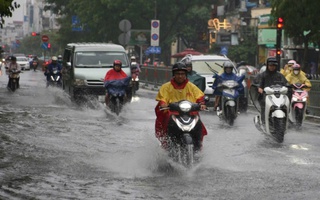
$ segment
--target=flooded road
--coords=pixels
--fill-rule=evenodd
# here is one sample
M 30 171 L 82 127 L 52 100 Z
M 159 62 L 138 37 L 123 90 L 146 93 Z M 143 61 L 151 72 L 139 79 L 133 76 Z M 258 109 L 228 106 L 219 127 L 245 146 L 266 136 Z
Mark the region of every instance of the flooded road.
M 93 100 L 86 105 L 79 106 L 73 103 L 63 91 L 57 88 L 45 88 L 45 79 L 42 72 L 25 71 L 21 76 L 20 89 L 13 94 L 6 89 L 7 76 L 0 76 L 0 199 L 100 199 L 117 199 L 121 200 L 144 199 L 181 199 L 185 200 L 200 199 L 318 199 L 320 184 L 320 145 L 319 124 L 305 124 L 301 132 L 289 130 L 283 144 L 277 144 L 261 135 L 253 126 L 253 113 L 243 114 L 237 119 L 234 127 L 230 128 L 223 127 L 214 113 L 202 113 L 202 119 L 208 130 L 208 135 L 204 139 L 204 147 L 200 163 L 190 170 L 186 170 L 168 161 L 166 154 L 159 146 L 154 136 L 154 120 L 155 92 L 141 89 L 133 102 L 125 107 L 119 117 L 105 110 L 104 105 Z

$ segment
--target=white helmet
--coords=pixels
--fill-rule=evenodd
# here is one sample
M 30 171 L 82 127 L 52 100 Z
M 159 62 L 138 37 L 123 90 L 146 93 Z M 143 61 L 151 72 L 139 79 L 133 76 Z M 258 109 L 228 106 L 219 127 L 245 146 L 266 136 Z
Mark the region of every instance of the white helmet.
M 288 65 L 295 65 L 296 63 L 296 61 L 294 60 L 289 60 L 288 63 Z
M 52 61 L 57 61 L 58 60 L 56 56 L 52 56 Z
M 135 56 L 130 56 L 132 57 L 129 59 L 134 60 L 137 58 Z

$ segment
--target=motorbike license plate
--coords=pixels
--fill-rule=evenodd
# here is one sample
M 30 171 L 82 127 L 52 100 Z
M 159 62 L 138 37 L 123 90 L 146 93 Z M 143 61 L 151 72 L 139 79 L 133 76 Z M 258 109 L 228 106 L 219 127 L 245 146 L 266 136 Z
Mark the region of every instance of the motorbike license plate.
M 98 101 L 100 102 L 104 102 L 105 100 L 105 96 L 101 95 L 98 96 Z

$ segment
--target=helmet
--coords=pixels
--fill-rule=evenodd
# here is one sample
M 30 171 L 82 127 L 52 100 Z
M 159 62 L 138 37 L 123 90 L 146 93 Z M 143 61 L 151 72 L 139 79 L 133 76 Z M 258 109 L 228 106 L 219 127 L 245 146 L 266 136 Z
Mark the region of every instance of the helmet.
M 178 62 L 174 64 L 172 68 L 172 69 L 173 76 L 175 71 L 180 71 L 181 70 L 187 72 L 187 70 L 186 65 L 182 62 Z
M 14 56 L 11 56 L 10 60 L 12 61 L 16 61 L 18 59 Z
M 62 59 L 62 55 L 58 55 L 58 59 Z
M 57 57 L 56 56 L 52 56 L 51 60 L 52 58 L 52 61 L 57 61 Z
M 114 60 L 113 66 L 117 65 L 121 65 L 119 66 L 122 67 L 122 62 L 119 60 Z
M 223 66 L 224 72 L 229 74 L 230 72 L 231 74 L 234 67 L 232 63 L 233 62 L 227 61 L 226 60 L 223 64 Z M 228 68 L 232 70 L 227 70 Z
M 296 61 L 294 60 L 289 60 L 288 63 L 288 65 L 292 65 L 296 64 Z
M 130 56 L 132 57 L 129 59 L 134 60 L 137 58 L 135 56 Z
M 227 61 L 226 60 L 223 64 L 223 68 L 233 68 L 234 67 L 232 63 L 233 62 Z
M 278 66 L 278 63 L 276 58 L 274 57 L 270 57 L 268 58 L 267 59 L 267 63 L 266 61 L 267 65 L 267 66 L 272 65 Z
M 192 67 L 192 62 L 188 60 L 188 61 L 185 62 L 186 67 Z

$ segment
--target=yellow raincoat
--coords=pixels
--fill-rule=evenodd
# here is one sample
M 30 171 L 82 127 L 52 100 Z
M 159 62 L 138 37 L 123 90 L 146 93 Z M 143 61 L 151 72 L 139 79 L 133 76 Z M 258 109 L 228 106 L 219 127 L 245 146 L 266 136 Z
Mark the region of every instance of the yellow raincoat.
M 300 70 L 300 73 L 296 75 L 296 74 L 293 73 L 293 71 L 289 74 L 286 76 L 286 78 L 289 84 L 299 83 L 304 84 L 308 87 L 311 87 L 312 85 L 310 81 L 304 74 L 305 73 Z
M 198 103 L 203 102 L 204 98 L 204 94 L 197 86 L 192 83 L 188 81 L 187 83 L 180 87 L 177 85 L 172 84 L 173 80 L 162 85 L 156 97 L 156 100 L 160 102 L 160 104 L 164 103 L 167 104 L 177 102 L 181 100 L 188 100 L 194 103 Z

